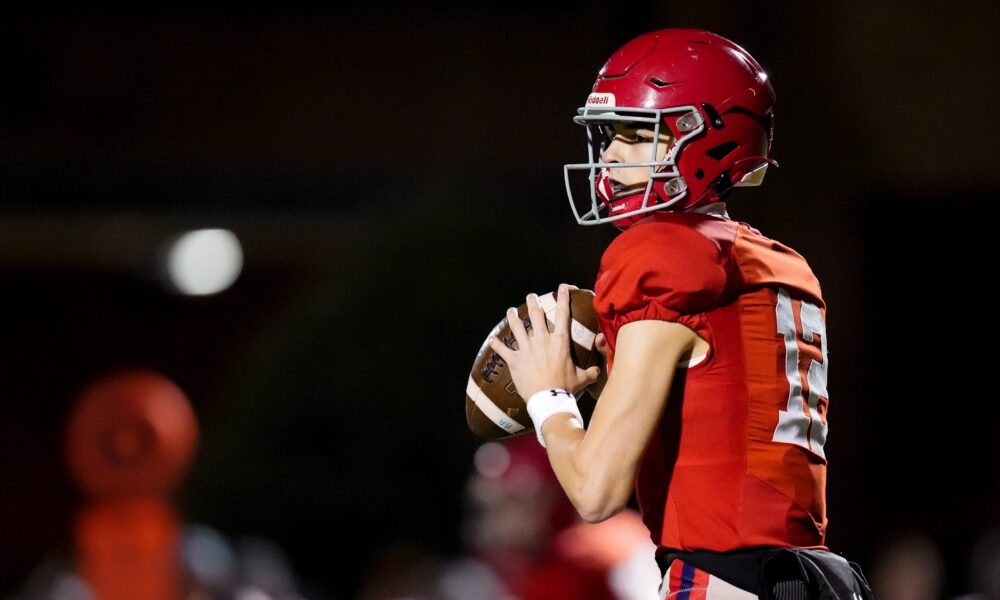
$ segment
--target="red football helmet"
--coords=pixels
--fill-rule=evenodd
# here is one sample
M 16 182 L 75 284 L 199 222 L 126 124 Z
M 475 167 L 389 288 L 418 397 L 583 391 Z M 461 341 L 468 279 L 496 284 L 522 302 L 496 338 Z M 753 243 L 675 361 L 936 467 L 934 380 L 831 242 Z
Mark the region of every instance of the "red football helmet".
M 571 206 L 578 222 L 584 225 L 614 222 L 621 230 L 646 217 L 646 213 L 663 209 L 688 210 L 724 199 L 733 186 L 759 186 L 768 165 L 777 163 L 768 158 L 772 137 L 772 111 L 776 96 L 765 72 L 749 53 L 728 39 L 706 31 L 690 29 L 666 29 L 641 35 L 625 44 L 603 66 L 584 107 L 579 109 L 574 121 L 587 127 L 589 162 L 564 165 L 564 176 Z M 603 153 L 613 137 L 610 126 L 617 122 L 644 126 L 654 131 L 653 141 L 659 140 L 661 131 L 670 133 L 673 141 L 662 160 L 656 160 L 658 142 L 654 143 L 649 161 L 634 163 L 604 162 Z M 612 168 L 648 167 L 650 176 L 644 190 L 615 193 Z M 570 170 L 589 171 L 590 204 L 574 199 L 570 181 Z

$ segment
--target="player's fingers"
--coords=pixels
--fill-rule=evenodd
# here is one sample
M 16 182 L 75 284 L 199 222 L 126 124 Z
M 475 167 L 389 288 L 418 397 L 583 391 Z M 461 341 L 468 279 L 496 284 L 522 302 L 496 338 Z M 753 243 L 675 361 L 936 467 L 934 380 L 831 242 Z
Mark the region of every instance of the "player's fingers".
M 531 323 L 532 335 L 548 332 L 545 315 L 539 300 L 537 294 L 531 293 L 526 296 L 526 303 L 528 311 L 528 315 Z
M 510 359 L 514 356 L 515 351 L 507 346 L 504 342 L 494 335 L 489 338 L 489 344 L 491 348 L 495 352 L 506 362 L 510 362 Z
M 578 374 L 582 379 L 584 383 L 584 386 L 588 386 L 596 382 L 601 372 L 599 367 L 594 366 L 585 370 L 577 368 Z
M 555 330 L 557 333 L 569 335 L 571 319 L 569 305 L 569 287 L 565 284 L 560 284 L 557 293 L 557 300 L 555 314 Z
M 606 359 L 608 349 L 607 340 L 603 333 L 598 333 L 595 339 L 595 347 Z
M 507 309 L 507 321 L 510 328 L 520 349 L 524 348 L 529 336 L 527 332 L 524 324 L 516 309 L 512 307 Z

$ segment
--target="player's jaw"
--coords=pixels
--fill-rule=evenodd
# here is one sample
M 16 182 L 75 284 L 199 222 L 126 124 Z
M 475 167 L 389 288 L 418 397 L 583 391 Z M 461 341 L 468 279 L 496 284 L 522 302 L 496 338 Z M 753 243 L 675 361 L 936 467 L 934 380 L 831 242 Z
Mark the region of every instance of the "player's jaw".
M 640 192 L 644 192 L 648 181 L 648 169 L 645 167 L 637 167 L 644 172 L 642 177 L 629 177 L 623 181 L 615 178 L 613 174 L 609 176 L 610 185 L 613 195 L 612 199 L 617 200 L 628 197 Z

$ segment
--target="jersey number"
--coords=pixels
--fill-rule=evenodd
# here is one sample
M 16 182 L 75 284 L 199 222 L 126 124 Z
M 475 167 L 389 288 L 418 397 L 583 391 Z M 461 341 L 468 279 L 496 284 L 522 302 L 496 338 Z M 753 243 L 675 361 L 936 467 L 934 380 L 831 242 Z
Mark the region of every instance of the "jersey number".
M 828 433 L 828 426 L 825 420 L 827 401 L 827 336 L 822 314 L 816 305 L 803 301 L 799 303 L 799 321 L 801 325 L 797 326 L 792 302 L 787 291 L 779 287 L 776 314 L 778 333 L 783 335 L 785 350 L 785 370 L 789 385 L 789 394 L 786 410 L 779 411 L 779 420 L 772 437 L 772 441 L 796 444 L 825 459 L 823 447 Z M 803 352 L 809 358 L 806 367 L 806 385 L 803 386 L 800 356 Z

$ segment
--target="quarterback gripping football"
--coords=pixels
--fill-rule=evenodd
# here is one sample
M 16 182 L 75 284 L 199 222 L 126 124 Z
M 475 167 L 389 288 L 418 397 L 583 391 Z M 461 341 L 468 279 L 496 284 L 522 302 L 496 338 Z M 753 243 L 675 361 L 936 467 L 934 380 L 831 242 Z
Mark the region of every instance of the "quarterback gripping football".
M 508 322 L 506 317 L 497 324 L 486 338 L 477 355 L 468 379 L 466 394 L 466 415 L 469 428 L 480 438 L 491 440 L 519 435 L 533 431 L 533 425 L 528 414 L 525 399 L 521 397 L 513 385 L 507 365 L 489 345 L 488 340 L 495 335 L 509 347 L 516 349 L 517 345 Z M 591 290 L 570 289 L 571 334 L 572 338 L 571 355 L 575 364 L 584 369 L 601 363 L 602 357 L 595 347 L 595 341 L 598 331 L 598 320 L 593 305 L 594 294 Z M 555 326 L 556 295 L 553 291 L 538 298 L 545 313 L 548 330 L 552 332 Z M 526 304 L 521 304 L 516 311 L 529 333 L 531 325 Z

